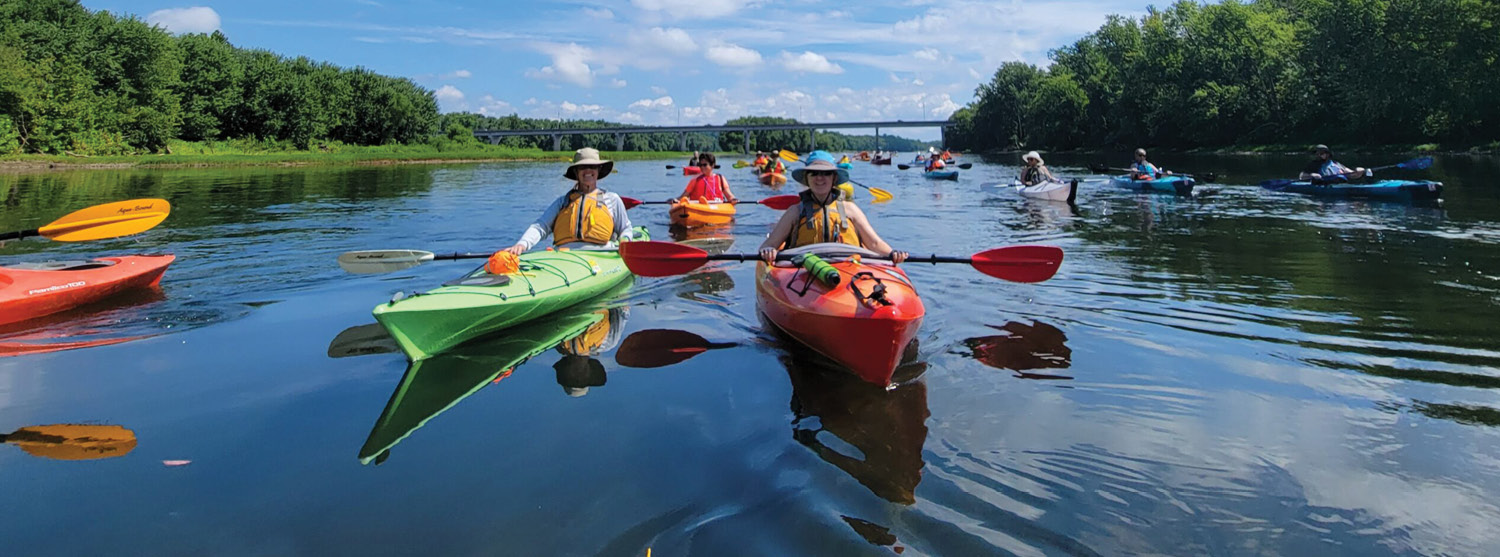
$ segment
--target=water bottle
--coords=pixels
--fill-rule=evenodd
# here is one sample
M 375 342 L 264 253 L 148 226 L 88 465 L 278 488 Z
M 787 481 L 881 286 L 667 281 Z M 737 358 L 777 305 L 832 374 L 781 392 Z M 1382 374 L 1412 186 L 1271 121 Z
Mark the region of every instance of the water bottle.
M 793 263 L 799 265 L 811 275 L 816 280 L 820 283 L 826 286 L 837 286 L 840 282 L 840 275 L 837 269 L 830 264 L 815 255 L 810 254 L 806 254 L 794 259 Z

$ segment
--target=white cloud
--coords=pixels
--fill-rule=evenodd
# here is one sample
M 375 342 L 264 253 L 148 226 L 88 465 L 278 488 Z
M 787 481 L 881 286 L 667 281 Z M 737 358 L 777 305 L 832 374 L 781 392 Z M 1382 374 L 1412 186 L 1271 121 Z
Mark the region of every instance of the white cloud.
M 781 63 L 789 70 L 806 73 L 836 74 L 843 73 L 844 69 L 840 66 L 829 61 L 827 57 L 808 51 L 798 54 L 781 51 Z
M 705 50 L 705 58 L 718 65 L 733 68 L 750 68 L 758 66 L 763 62 L 762 56 L 758 51 L 732 44 L 724 43 L 716 43 Z
M 609 83 L 609 87 L 614 88 L 622 88 L 628 85 L 627 81 L 622 79 L 617 78 L 613 78 Z
M 552 65 L 544 67 L 538 70 L 528 70 L 525 75 L 531 78 L 547 81 L 558 81 L 585 87 L 592 87 L 595 73 L 586 60 L 592 55 L 592 51 L 575 43 L 565 45 L 543 45 L 542 50 L 550 55 L 552 59 Z
M 445 84 L 433 93 L 440 106 L 445 111 L 451 111 L 468 109 L 465 100 L 465 94 L 460 90 L 450 85 Z
M 684 55 L 693 53 L 698 49 L 698 45 L 685 30 L 678 28 L 670 28 L 654 27 L 643 32 L 632 33 L 626 42 L 636 48 L 677 55 Z
M 729 15 L 734 13 L 743 7 L 753 7 L 757 3 L 740 0 L 632 0 L 631 4 L 640 9 L 653 12 L 661 12 L 665 15 L 677 18 L 715 18 Z
M 495 98 L 489 95 L 486 95 L 480 98 L 481 105 L 477 113 L 488 116 L 503 116 L 516 113 L 515 107 L 509 103 Z
M 655 108 L 666 108 L 674 105 L 674 99 L 669 96 L 664 96 L 654 99 L 642 99 L 632 103 L 627 107 L 630 109 L 640 109 L 647 110 Z
M 472 73 L 468 70 L 464 69 L 460 69 L 453 72 L 449 74 L 444 75 L 443 78 L 468 78 L 472 77 Z
M 659 86 L 652 85 L 649 89 L 653 94 L 659 95 L 663 95 L 667 93 L 666 89 Z
M 584 7 L 583 12 L 585 16 L 598 19 L 613 19 L 614 15 L 613 11 L 607 8 L 598 8 Z
M 151 24 L 160 26 L 172 33 L 180 34 L 189 33 L 210 33 L 219 29 L 221 23 L 219 14 L 210 7 L 200 7 L 176 8 L 158 10 L 148 15 L 146 21 Z

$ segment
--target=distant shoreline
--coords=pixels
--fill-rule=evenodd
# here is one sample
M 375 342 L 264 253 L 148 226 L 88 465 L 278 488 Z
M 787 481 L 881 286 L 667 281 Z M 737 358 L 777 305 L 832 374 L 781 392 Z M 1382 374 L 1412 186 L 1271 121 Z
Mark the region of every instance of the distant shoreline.
M 206 153 L 199 149 L 180 149 L 174 145 L 177 154 L 74 157 L 49 155 L 27 155 L 0 157 L 0 174 L 20 174 L 80 170 L 127 170 L 250 167 L 367 166 L 421 164 L 454 164 L 508 162 L 566 162 L 572 159 L 572 151 L 558 152 L 488 147 L 473 151 L 443 152 L 431 149 L 414 152 L 399 152 L 402 147 L 343 148 L 332 152 L 306 151 L 285 151 L 254 153 Z M 665 160 L 680 159 L 685 163 L 690 152 L 604 152 L 603 157 L 613 160 Z

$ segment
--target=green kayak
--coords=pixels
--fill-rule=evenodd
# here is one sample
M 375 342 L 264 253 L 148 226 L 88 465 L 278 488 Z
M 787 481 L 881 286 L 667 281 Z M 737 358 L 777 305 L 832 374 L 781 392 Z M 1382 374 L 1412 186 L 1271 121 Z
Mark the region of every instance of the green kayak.
M 583 333 L 619 309 L 603 309 L 595 303 L 583 303 L 513 329 L 504 334 L 462 346 L 427 359 L 412 362 L 358 454 L 363 464 L 385 459 L 391 448 L 438 415 L 487 385 L 509 374 L 512 369 L 533 357 Z
M 426 358 L 470 339 L 539 318 L 596 297 L 613 287 L 634 278 L 615 250 L 528 251 L 520 256 L 520 272 L 508 275 L 495 275 L 484 271 L 483 267 L 430 291 L 396 298 L 373 309 L 374 317 L 391 335 L 407 356 L 414 361 Z M 648 237 L 643 228 L 637 228 L 636 238 Z

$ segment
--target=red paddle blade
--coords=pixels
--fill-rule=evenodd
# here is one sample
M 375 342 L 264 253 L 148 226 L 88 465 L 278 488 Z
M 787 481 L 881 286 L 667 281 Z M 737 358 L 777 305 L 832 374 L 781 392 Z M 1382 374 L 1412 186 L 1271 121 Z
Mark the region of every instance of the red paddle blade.
M 635 332 L 626 337 L 619 346 L 615 356 L 616 363 L 626 367 L 641 368 L 656 368 L 676 364 L 716 347 L 706 339 L 696 334 L 685 331 L 668 329 L 649 329 Z
M 798 204 L 800 200 L 798 195 L 791 194 L 775 196 L 758 201 L 757 203 L 777 210 L 785 210 Z
M 638 276 L 655 277 L 670 276 L 686 273 L 703 265 L 708 261 L 708 253 L 701 249 L 676 243 L 655 241 L 624 242 L 620 246 L 619 253 L 629 269 Z
M 1055 275 L 1064 255 L 1063 250 L 1054 246 L 1011 246 L 988 250 L 973 255 L 971 264 L 974 268 L 987 275 L 1015 282 L 1031 283 L 1044 281 Z
M 642 204 L 644 201 L 634 198 L 621 196 L 621 199 L 624 205 L 625 209 L 630 209 Z

